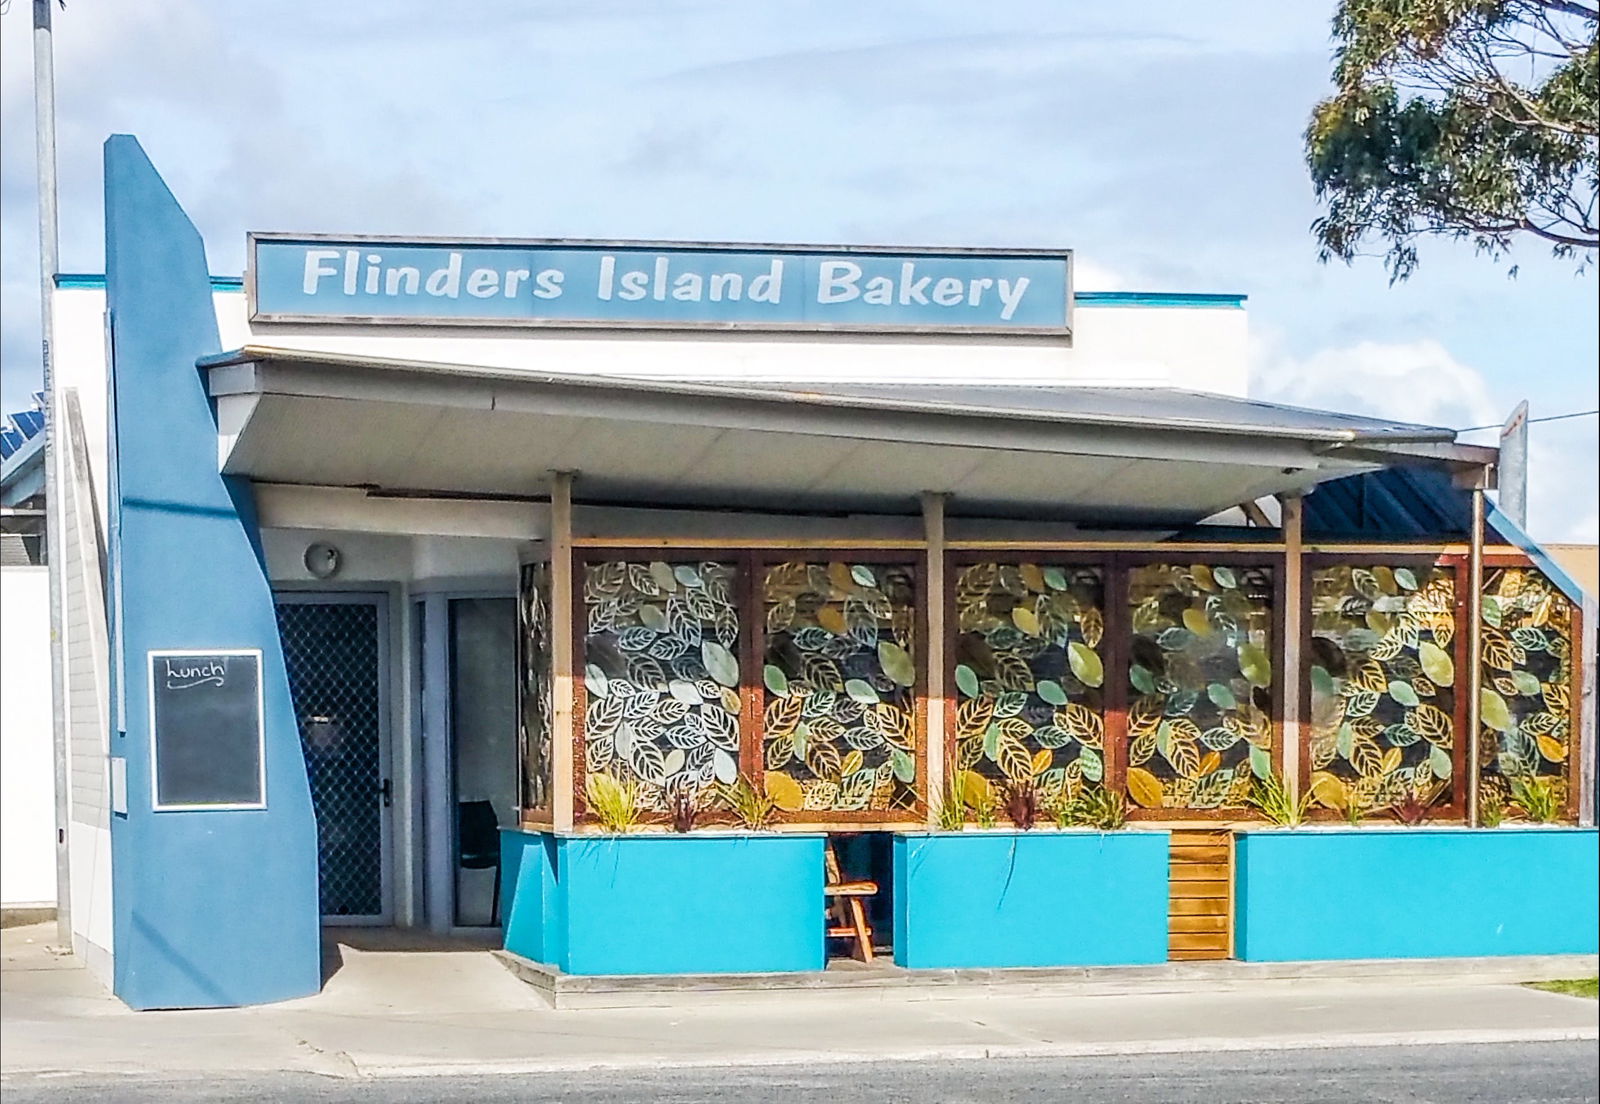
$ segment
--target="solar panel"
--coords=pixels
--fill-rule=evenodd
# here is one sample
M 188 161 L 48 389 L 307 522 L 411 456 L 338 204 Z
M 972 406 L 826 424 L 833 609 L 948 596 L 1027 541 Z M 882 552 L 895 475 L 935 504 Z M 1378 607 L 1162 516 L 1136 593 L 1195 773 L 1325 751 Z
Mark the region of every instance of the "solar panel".
M 44 416 L 41 410 L 26 410 L 13 413 L 8 416 L 15 429 L 25 439 L 30 439 L 44 430 Z

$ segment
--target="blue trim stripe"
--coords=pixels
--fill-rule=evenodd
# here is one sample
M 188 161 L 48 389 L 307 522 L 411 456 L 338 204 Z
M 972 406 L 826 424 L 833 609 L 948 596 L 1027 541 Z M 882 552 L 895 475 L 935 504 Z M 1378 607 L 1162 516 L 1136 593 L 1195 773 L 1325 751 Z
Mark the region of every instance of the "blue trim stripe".
M 1110 292 L 1076 291 L 1074 295 L 1074 305 L 1080 307 L 1208 308 L 1242 309 L 1247 299 L 1245 294 L 1141 292 Z
M 1242 309 L 1248 297 L 1242 294 L 1078 291 L 1074 293 L 1074 305 L 1082 307 L 1210 308 Z M 106 286 L 104 275 L 88 273 L 61 273 L 54 280 L 59 289 L 98 290 Z M 243 277 L 212 275 L 210 279 L 213 291 L 243 291 Z
M 1499 510 L 1493 502 L 1485 498 L 1486 513 L 1485 520 L 1487 525 L 1497 532 L 1508 542 L 1521 550 L 1570 601 L 1581 607 L 1584 603 L 1584 593 L 1581 586 L 1534 541 L 1520 526 Z
M 55 276 L 55 284 L 58 289 L 89 290 L 103 290 L 106 286 L 106 278 L 103 274 L 63 273 Z M 211 275 L 210 280 L 212 291 L 230 291 L 237 292 L 243 290 L 243 277 Z

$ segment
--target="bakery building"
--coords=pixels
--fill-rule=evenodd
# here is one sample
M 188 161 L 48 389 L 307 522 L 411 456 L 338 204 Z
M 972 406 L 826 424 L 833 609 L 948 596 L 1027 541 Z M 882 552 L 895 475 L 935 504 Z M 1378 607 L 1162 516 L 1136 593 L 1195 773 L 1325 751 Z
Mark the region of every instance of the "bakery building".
M 1276 406 L 1247 397 L 1245 296 L 1078 290 L 1069 251 L 251 235 L 243 279 L 212 276 L 197 232 L 132 137 L 106 143 L 106 275 L 60 278 L 55 311 L 69 685 L 71 919 L 75 950 L 133 1008 L 246 1005 L 316 992 L 324 924 L 493 932 L 508 964 L 541 986 L 592 975 L 808 975 L 848 956 L 885 971 L 1595 952 L 1593 600 L 1492 504 L 1497 454 L 1441 428 L 1381 419 Z

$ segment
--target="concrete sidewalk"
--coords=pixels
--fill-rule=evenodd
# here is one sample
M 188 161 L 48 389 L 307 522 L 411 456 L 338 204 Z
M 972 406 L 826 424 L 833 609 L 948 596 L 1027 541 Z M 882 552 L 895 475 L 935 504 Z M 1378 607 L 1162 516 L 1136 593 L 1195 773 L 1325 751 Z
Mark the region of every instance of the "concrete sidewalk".
M 349 1077 L 528 1072 L 572 1069 L 1061 1056 L 1474 1042 L 1598 1039 L 1596 1002 L 1505 985 L 1428 985 L 1340 981 L 1264 982 L 1217 992 L 1085 996 L 995 995 L 915 1001 L 875 999 L 870 993 L 820 994 L 797 1000 L 719 1001 L 668 1007 L 556 1011 L 482 949 L 457 945 L 401 952 L 340 947 L 340 965 L 318 996 L 266 1007 L 209 1011 L 130 1013 L 71 960 L 49 950 L 53 929 L 38 926 L 3 932 L 3 1001 L 0 1005 L 0 1071 L 7 1079 L 63 1075 L 236 1076 L 265 1071 L 293 1071 Z

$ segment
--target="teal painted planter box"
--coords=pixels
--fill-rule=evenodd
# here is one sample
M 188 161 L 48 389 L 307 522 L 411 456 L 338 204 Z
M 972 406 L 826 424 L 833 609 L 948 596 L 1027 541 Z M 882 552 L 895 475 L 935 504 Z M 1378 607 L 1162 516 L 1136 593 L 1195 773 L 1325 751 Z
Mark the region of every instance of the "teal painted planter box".
M 1110 833 L 1042 830 L 1027 832 L 912 833 L 896 835 L 893 846 L 894 962 L 906 968 L 979 968 L 1149 964 L 1167 961 L 1169 832 L 1119 831 Z
M 1244 960 L 1272 961 L 1597 953 L 1600 927 L 1597 833 L 1593 829 L 1504 827 L 1484 830 L 1447 828 L 1256 831 L 1240 833 L 1236 845 L 1236 956 Z
M 825 967 L 823 837 L 817 835 L 651 834 L 627 835 L 563 835 L 502 829 L 502 857 L 504 946 L 509 951 L 576 975 L 721 973 L 815 971 Z

